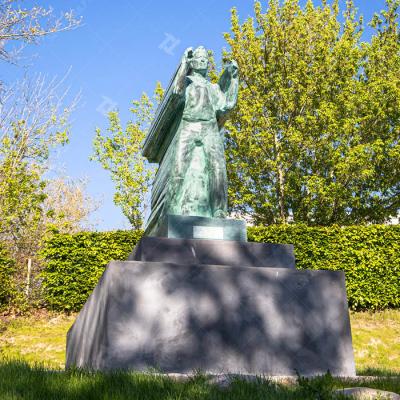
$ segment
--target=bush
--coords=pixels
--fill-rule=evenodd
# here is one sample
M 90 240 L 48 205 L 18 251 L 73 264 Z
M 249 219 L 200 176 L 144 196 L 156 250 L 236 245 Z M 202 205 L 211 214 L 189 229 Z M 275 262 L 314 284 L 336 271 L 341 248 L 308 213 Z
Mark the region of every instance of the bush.
M 400 226 L 372 225 L 368 226 L 330 227 L 309 227 L 302 225 L 277 225 L 266 227 L 252 227 L 248 229 L 249 240 L 259 242 L 290 243 L 294 244 L 296 261 L 296 265 L 298 269 L 343 270 L 346 275 L 346 284 L 348 299 L 350 307 L 357 310 L 366 309 L 381 309 L 393 307 L 400 307 Z
M 267 227 L 248 227 L 248 236 L 250 241 L 294 244 L 297 269 L 345 270 L 347 293 L 350 307 L 356 310 L 394 308 L 400 308 L 400 226 L 384 226 L 380 225 L 341 227 L 309 227 L 302 225 L 276 225 Z M 95 286 L 109 261 L 125 259 L 142 235 L 142 231 L 116 231 L 100 233 L 81 233 L 73 235 L 56 235 L 48 241 L 42 253 L 46 261 L 45 269 L 43 273 L 44 298 L 48 307 L 53 309 L 75 311 L 80 309 Z
M 106 266 L 112 260 L 124 260 L 133 249 L 135 245 L 142 235 L 142 231 L 116 231 L 112 232 L 84 232 L 72 235 L 66 234 L 55 235 L 47 241 L 41 254 L 45 261 L 45 268 L 42 274 L 43 281 L 44 297 L 47 307 L 57 310 L 76 311 L 81 308 L 96 285 Z
M 15 295 L 15 291 L 13 281 L 13 277 L 15 270 L 15 266 L 13 261 L 9 258 L 8 253 L 4 247 L 0 243 L 0 309 L 4 309 L 10 305 Z

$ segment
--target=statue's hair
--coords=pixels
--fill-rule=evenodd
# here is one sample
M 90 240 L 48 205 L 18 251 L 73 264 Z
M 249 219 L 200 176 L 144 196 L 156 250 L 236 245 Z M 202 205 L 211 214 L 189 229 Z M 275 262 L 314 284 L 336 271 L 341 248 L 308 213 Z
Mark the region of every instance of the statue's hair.
M 194 58 L 197 54 L 204 53 L 207 55 L 208 55 L 208 53 L 204 46 L 198 46 L 193 52 L 193 54 Z

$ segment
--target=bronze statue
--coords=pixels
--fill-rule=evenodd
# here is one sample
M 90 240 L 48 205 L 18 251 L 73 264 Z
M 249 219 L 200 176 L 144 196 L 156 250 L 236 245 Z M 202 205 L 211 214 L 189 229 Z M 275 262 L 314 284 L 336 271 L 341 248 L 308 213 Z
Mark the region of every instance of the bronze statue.
M 231 61 L 226 67 L 218 83 L 214 84 L 209 81 L 207 76 L 209 64 L 208 54 L 205 48 L 200 46 L 194 50 L 191 48 L 187 49 L 158 109 L 144 146 L 144 155 L 152 162 L 159 162 L 160 166 L 153 186 L 152 199 L 152 213 L 149 219 L 148 225 L 154 224 L 156 218 L 163 214 L 186 215 L 216 218 L 225 218 L 227 213 L 227 180 L 224 148 L 223 125 L 229 112 L 236 105 L 238 89 L 238 69 L 236 61 Z

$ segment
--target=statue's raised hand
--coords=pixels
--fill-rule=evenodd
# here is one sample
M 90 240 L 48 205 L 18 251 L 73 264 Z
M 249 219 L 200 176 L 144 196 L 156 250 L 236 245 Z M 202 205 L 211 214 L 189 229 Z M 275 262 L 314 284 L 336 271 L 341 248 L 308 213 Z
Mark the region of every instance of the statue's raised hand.
M 188 72 L 190 68 L 190 60 L 192 59 L 193 55 L 193 49 L 194 48 L 190 47 L 185 50 L 181 60 L 181 63 L 179 68 L 177 72 L 176 78 L 173 87 L 173 93 L 176 94 L 182 94 L 184 90 L 185 86 L 185 79 Z
M 181 62 L 184 63 L 188 63 L 193 56 L 193 47 L 190 47 L 185 50 L 183 55 L 182 58 Z
M 226 65 L 225 69 L 230 73 L 233 78 L 236 78 L 238 74 L 238 65 L 236 61 L 234 60 L 230 60 Z

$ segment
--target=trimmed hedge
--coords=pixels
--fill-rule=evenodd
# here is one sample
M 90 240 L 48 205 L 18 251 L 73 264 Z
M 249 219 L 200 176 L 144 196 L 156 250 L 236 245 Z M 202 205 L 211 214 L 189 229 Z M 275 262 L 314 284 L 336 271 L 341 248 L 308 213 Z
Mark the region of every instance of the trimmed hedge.
M 348 301 L 351 308 L 356 310 L 394 308 L 400 307 L 400 225 L 391 226 L 381 225 L 339 227 L 309 227 L 302 225 L 277 225 L 266 227 L 252 227 L 248 229 L 249 240 L 259 242 L 292 243 L 295 249 L 296 265 L 298 269 L 345 270 Z
M 55 235 L 47 241 L 41 253 L 46 262 L 42 275 L 44 292 L 44 297 L 47 307 L 57 310 L 77 311 L 81 308 L 96 285 L 106 266 L 112 260 L 125 260 L 142 235 L 142 231 L 113 231 L 111 232 L 82 232 L 74 235 L 64 234 Z
M 354 309 L 379 309 L 400 307 L 400 226 L 387 226 L 379 225 L 342 227 L 309 227 L 302 225 L 278 225 L 266 227 L 248 227 L 248 236 L 250 241 L 294 244 L 297 268 L 306 269 L 344 270 L 346 274 L 346 283 L 349 305 Z M 142 235 L 142 231 L 117 231 L 100 233 L 81 233 L 74 235 L 57 235 L 48 241 L 42 253 L 46 260 L 46 266 L 43 274 L 46 304 L 51 309 L 75 311 L 80 309 L 95 286 L 108 262 L 112 260 L 124 260 L 131 251 Z

